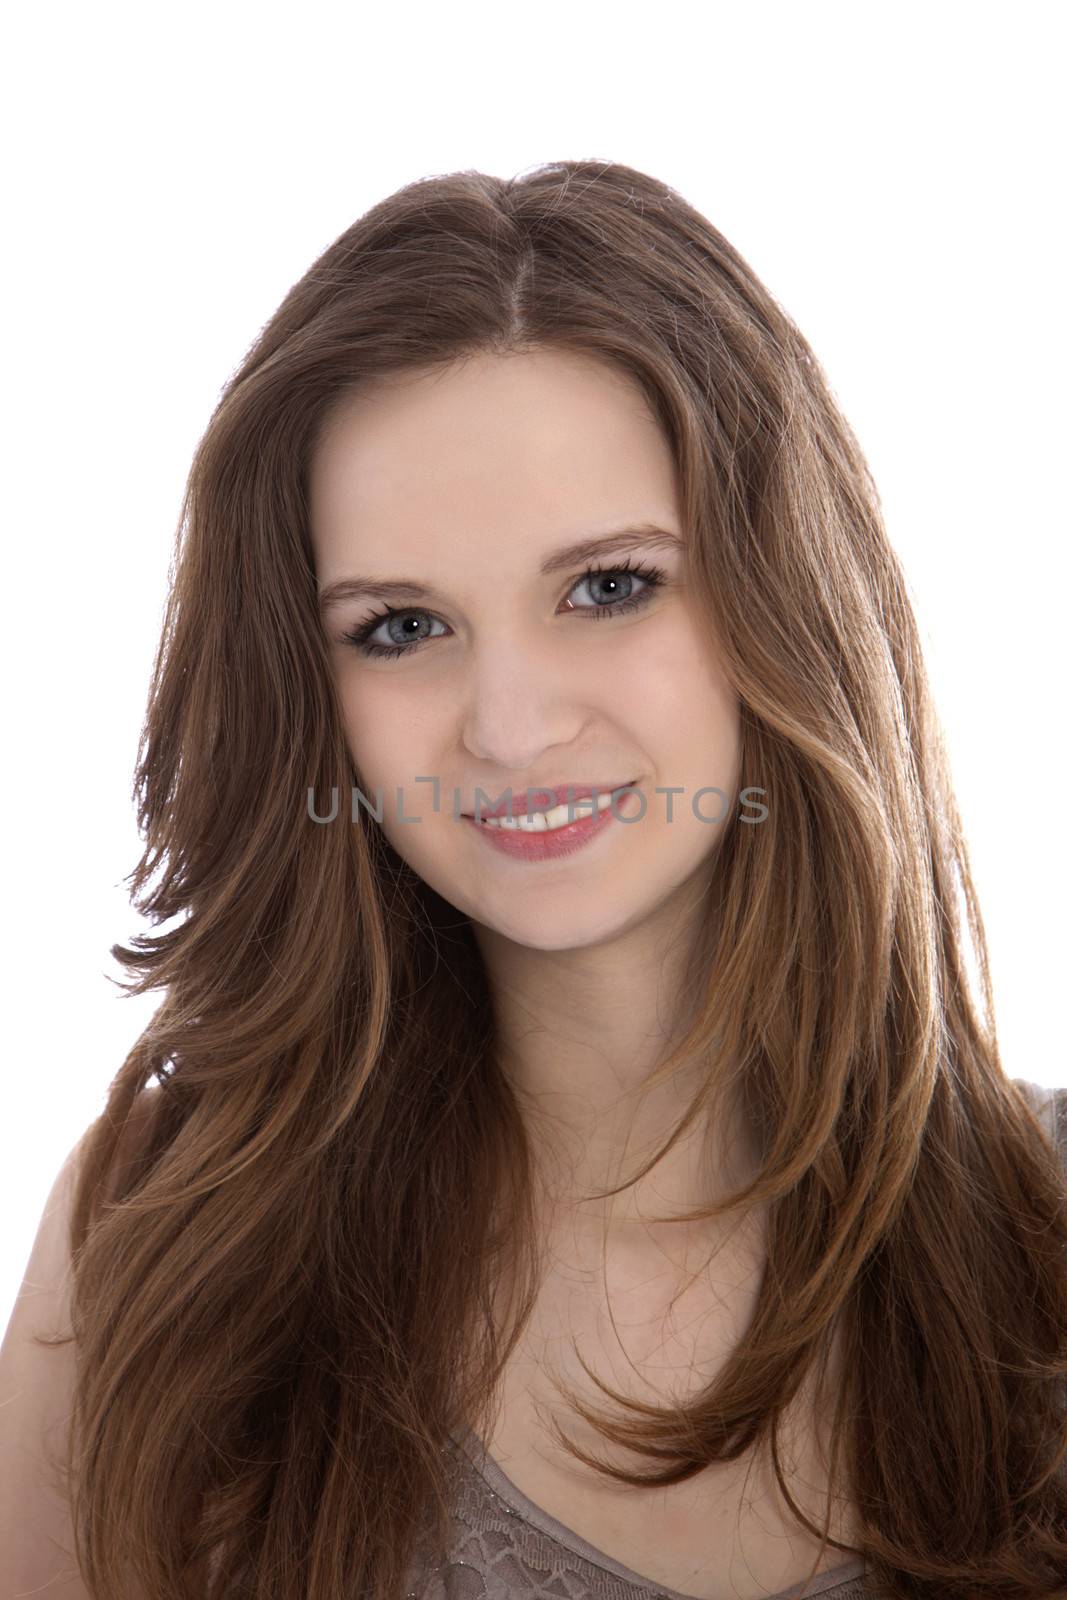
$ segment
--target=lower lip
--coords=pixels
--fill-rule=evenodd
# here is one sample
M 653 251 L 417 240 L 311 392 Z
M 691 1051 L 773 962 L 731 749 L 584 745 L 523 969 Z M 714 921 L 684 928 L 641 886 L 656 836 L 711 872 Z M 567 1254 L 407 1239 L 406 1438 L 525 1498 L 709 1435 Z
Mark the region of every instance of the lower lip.
M 623 804 L 627 794 L 634 792 L 631 786 L 613 802 L 597 813 L 578 818 L 573 822 L 552 830 L 529 832 L 513 828 L 493 827 L 465 815 L 463 820 L 476 830 L 486 843 L 504 854 L 523 861 L 540 861 L 554 859 L 571 854 L 589 844 L 619 820 L 613 813 L 614 807 Z

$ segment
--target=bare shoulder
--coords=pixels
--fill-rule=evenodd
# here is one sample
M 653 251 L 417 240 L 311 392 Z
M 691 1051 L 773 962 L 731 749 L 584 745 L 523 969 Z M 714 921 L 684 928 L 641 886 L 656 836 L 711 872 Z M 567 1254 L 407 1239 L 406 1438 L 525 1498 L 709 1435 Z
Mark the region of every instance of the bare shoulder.
M 53 1600 L 89 1600 L 73 1559 L 73 1541 L 67 1501 L 57 1474 L 64 1458 L 74 1386 L 75 1350 L 73 1340 L 52 1344 L 43 1341 L 70 1335 L 71 1256 L 69 1235 L 72 1202 L 84 1146 L 98 1125 L 95 1120 L 71 1149 L 58 1170 L 44 1206 L 16 1301 L 0 1349 L 0 1540 L 15 1594 L 44 1592 Z M 143 1091 L 122 1134 L 113 1181 L 139 1156 L 149 1136 L 163 1095 L 156 1087 Z

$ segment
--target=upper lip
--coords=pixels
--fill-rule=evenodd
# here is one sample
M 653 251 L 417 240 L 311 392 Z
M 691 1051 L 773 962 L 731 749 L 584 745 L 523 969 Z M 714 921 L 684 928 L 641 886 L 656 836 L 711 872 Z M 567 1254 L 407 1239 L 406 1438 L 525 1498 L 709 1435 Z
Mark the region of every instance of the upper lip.
M 531 811 L 548 810 L 555 806 L 567 804 L 570 799 L 577 801 L 595 794 L 599 797 L 630 786 L 635 780 L 624 780 L 593 785 L 574 783 L 551 786 L 530 785 L 511 789 L 510 807 L 507 798 L 498 804 L 480 803 L 477 814 L 483 818 L 491 818 L 523 815 Z M 473 805 L 462 814 L 469 816 L 475 815 Z

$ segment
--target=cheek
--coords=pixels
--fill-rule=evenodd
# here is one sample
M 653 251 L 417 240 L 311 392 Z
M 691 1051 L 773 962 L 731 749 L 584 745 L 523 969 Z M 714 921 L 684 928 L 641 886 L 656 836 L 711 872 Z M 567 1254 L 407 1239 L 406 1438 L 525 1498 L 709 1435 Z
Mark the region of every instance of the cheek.
M 650 752 L 661 751 L 665 759 L 685 757 L 684 764 L 688 770 L 694 760 L 711 761 L 717 770 L 735 765 L 739 750 L 740 718 L 738 698 L 699 637 L 688 630 L 676 630 L 672 636 L 649 641 L 649 646 L 628 660 L 616 662 L 610 685 L 613 699 Z
M 381 785 L 386 799 L 390 800 L 392 786 L 405 782 L 405 769 L 418 755 L 418 743 L 412 740 L 402 701 L 387 683 L 367 678 L 357 683 L 354 676 L 346 683 L 342 680 L 337 687 L 347 747 L 369 791 Z

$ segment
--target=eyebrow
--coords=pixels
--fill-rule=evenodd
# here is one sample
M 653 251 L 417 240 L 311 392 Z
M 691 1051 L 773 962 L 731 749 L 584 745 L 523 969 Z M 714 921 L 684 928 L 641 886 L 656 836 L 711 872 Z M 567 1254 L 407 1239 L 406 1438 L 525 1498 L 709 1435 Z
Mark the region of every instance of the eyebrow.
M 618 528 L 607 533 L 562 547 L 545 558 L 540 567 L 540 575 L 546 576 L 592 560 L 606 553 L 623 553 L 635 548 L 684 548 L 684 542 L 680 535 L 653 524 L 646 523 Z M 319 590 L 318 600 L 321 611 L 341 602 L 360 597 L 380 599 L 416 600 L 440 598 L 433 588 L 411 579 L 395 578 L 348 577 L 329 583 Z

